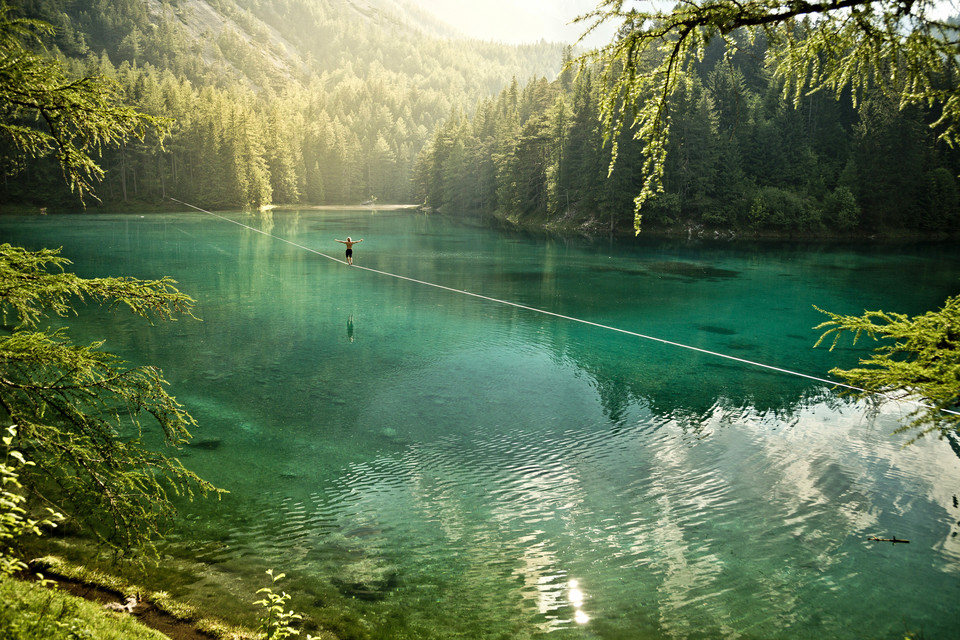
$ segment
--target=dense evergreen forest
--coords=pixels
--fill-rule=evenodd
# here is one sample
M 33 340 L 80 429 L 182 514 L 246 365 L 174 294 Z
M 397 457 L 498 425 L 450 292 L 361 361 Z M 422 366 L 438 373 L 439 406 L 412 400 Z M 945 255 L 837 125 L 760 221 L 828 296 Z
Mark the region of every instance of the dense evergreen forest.
M 412 202 L 410 174 L 419 151 L 449 114 L 496 92 L 516 77 L 555 76 L 560 67 L 561 45 L 544 43 L 522 47 L 451 39 L 443 26 L 391 0 L 19 0 L 15 14 L 43 20 L 56 27 L 56 37 L 46 47 L 67 61 L 77 76 L 99 73 L 117 81 L 128 103 L 150 114 L 171 119 L 171 130 L 166 140 L 103 150 L 101 162 L 108 175 L 96 194 L 104 204 L 154 203 L 171 196 L 207 207 L 253 207 L 271 203 L 352 204 L 374 197 L 383 202 Z M 7 149 L 0 149 L 6 164 L 0 202 L 75 209 L 80 201 L 65 188 L 54 159 L 29 163 Z
M 116 80 L 129 104 L 171 122 L 168 137 L 102 151 L 101 164 L 108 172 L 96 195 L 107 206 L 154 204 L 172 196 L 208 208 L 254 207 L 269 204 L 348 204 L 371 200 L 423 204 L 436 211 L 483 220 L 595 230 L 633 228 L 633 199 L 641 188 L 642 147 L 625 132 L 613 173 L 608 176 L 612 146 L 604 141 L 599 118 L 600 73 L 593 69 L 562 68 L 576 53 L 558 44 L 511 46 L 458 39 L 439 23 L 395 0 L 20 0 L 17 11 L 53 24 L 58 31 L 47 47 L 67 61 L 76 75 L 99 73 Z M 905 109 L 880 92 L 863 96 L 812 94 L 795 107 L 762 63 L 764 43 L 744 40 L 737 56 L 725 60 L 719 45 L 710 51 L 670 105 L 671 139 L 665 174 L 665 192 L 643 206 L 644 229 L 795 234 L 957 233 L 960 229 L 960 153 L 935 139 L 936 112 Z M 30 162 L 0 147 L 5 166 L 0 203 L 75 210 L 80 202 L 64 185 L 53 158 Z
M 877 92 L 857 98 L 817 93 L 807 96 L 796 108 L 783 97 L 783 88 L 762 65 L 764 44 L 743 39 L 739 54 L 725 61 L 719 43 L 707 52 L 697 70 L 670 103 L 671 136 L 664 179 L 664 191 L 641 209 L 643 229 L 671 229 L 686 232 L 735 232 L 820 235 L 894 233 L 942 234 L 960 231 L 960 203 L 957 176 L 960 171 L 960 154 L 939 141 L 930 126 L 938 114 L 900 108 L 896 101 Z M 429 205 L 442 211 L 494 216 L 524 225 L 625 229 L 633 228 L 633 199 L 641 190 L 642 147 L 625 131 L 610 179 L 611 144 L 603 144 L 598 103 L 599 75 L 587 68 L 578 74 L 568 69 L 555 82 L 535 81 L 522 88 L 514 84 L 480 105 L 473 117 L 462 114 L 443 123 L 421 158 L 417 173 L 418 192 Z

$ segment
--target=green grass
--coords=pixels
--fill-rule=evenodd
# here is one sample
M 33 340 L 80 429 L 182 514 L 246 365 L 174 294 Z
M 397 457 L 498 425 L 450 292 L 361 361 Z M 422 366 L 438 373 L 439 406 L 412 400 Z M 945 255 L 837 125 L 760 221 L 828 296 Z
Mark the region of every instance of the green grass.
M 6 640 L 35 640 L 41 638 L 48 640 L 82 640 L 167 640 L 166 636 L 141 624 L 134 617 L 105 610 L 99 605 L 57 590 L 10 578 L 0 578 L 0 636 Z

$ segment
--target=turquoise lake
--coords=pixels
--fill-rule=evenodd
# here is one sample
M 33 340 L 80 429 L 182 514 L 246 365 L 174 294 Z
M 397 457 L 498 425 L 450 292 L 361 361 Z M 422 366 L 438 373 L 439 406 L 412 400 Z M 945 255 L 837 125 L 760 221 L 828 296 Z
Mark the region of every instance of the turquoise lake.
M 288 575 L 278 586 L 294 596 L 290 606 L 345 638 L 522 638 L 649 639 L 672 638 L 847 638 L 960 637 L 960 444 L 932 436 L 905 448 L 909 435 L 893 434 L 910 405 L 872 406 L 839 396 L 824 383 L 632 335 L 641 334 L 821 378 L 834 366 L 852 367 L 874 344 L 814 348 L 823 309 L 855 315 L 872 308 L 917 315 L 960 292 L 960 251 L 948 243 L 894 244 L 566 238 L 497 231 L 415 212 L 355 210 L 221 214 L 251 229 L 203 213 L 0 217 L 0 240 L 32 248 L 61 247 L 80 276 L 173 277 L 197 301 L 196 316 L 153 326 L 128 314 L 88 308 L 66 321 L 76 342 L 98 340 L 132 364 L 156 364 L 200 426 L 179 457 L 191 469 L 231 493 L 183 506 L 182 521 L 162 547 L 174 595 L 247 617 L 270 568 Z M 354 268 L 340 263 L 347 235 L 357 239 Z M 870 537 L 909 539 L 911 544 L 870 543 Z

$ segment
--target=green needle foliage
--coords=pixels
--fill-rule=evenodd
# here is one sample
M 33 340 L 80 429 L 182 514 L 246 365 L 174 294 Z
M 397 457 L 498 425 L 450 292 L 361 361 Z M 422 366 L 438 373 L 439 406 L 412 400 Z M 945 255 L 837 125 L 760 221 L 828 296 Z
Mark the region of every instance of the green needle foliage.
M 147 548 L 174 512 L 173 496 L 203 494 L 217 490 L 178 462 L 143 443 L 145 427 L 159 429 L 166 444 L 176 447 L 187 441 L 195 421 L 166 390 L 166 382 L 156 367 L 130 367 L 114 355 L 101 351 L 102 342 L 74 346 L 64 330 L 40 330 L 37 323 L 51 315 L 64 317 L 74 312 L 74 305 L 91 302 L 111 307 L 126 307 L 142 318 L 173 320 L 180 314 L 190 315 L 194 300 L 178 291 L 172 279 L 97 278 L 85 280 L 65 271 L 70 262 L 55 250 L 29 251 L 3 243 L 0 247 L 0 315 L 6 334 L 0 336 L 0 420 L 16 425 L 16 445 L 37 464 L 22 468 L 18 479 L 36 500 L 68 515 L 68 521 L 121 551 Z M 149 129 L 163 130 L 164 123 L 121 103 L 114 84 L 100 76 L 70 78 L 60 61 L 43 51 L 40 38 L 52 29 L 43 22 L 15 17 L 11 8 L 3 3 L 0 7 L 0 141 L 16 150 L 9 160 L 54 154 L 70 187 L 82 198 L 105 173 L 92 158 L 106 145 L 121 144 L 130 138 L 142 139 Z M 2 167 L 9 174 L 16 173 L 16 166 Z
M 93 158 L 106 146 L 121 144 L 131 137 L 143 141 L 149 131 L 156 131 L 161 139 L 168 126 L 166 121 L 142 113 L 120 102 L 118 86 L 102 76 L 70 77 L 59 60 L 43 53 L 41 37 L 54 32 L 50 25 L 40 21 L 14 17 L 14 10 L 4 2 L 0 7 L 0 140 L 13 148 L 20 157 L 36 158 L 53 154 L 72 190 L 83 200 L 84 196 L 93 194 L 93 186 L 103 179 L 104 171 Z M 3 169 L 9 174 L 15 174 L 20 167 L 8 166 Z
M 166 390 L 166 382 L 156 367 L 129 367 L 114 355 L 101 351 L 102 341 L 87 345 L 73 345 L 63 329 L 39 331 L 36 323 L 48 314 L 64 316 L 74 311 L 73 304 L 88 300 L 112 306 L 124 305 L 140 317 L 176 320 L 175 314 L 191 315 L 193 300 L 177 290 L 169 278 L 151 281 L 128 278 L 83 279 L 62 270 L 70 262 L 51 249 L 32 252 L 6 244 L 0 246 L 0 308 L 5 325 L 12 320 L 15 328 L 0 338 L 0 416 L 17 426 L 18 445 L 38 464 L 23 472 L 21 478 L 37 498 L 69 515 L 73 522 L 121 550 L 147 547 L 174 511 L 171 496 L 205 494 L 216 489 L 175 460 L 143 444 L 144 427 L 149 424 L 161 429 L 166 444 L 177 447 L 188 441 L 194 420 Z
M 124 277 L 83 279 L 63 270 L 71 262 L 60 254 L 60 250 L 45 249 L 34 252 L 4 244 L 0 248 L 0 297 L 4 301 L 0 311 L 4 324 L 9 321 L 8 312 L 20 318 L 21 325 L 33 326 L 44 312 L 48 311 L 63 317 L 73 312 L 73 303 L 78 300 L 83 303 L 87 297 L 96 303 L 108 303 L 113 307 L 124 305 L 139 316 L 149 319 L 152 312 L 163 319 L 174 319 L 174 314 L 189 313 L 194 300 L 176 289 L 174 280 L 167 278 L 155 281 L 145 281 Z
M 864 335 L 882 342 L 871 357 L 861 360 L 861 367 L 847 370 L 836 368 L 830 372 L 852 385 L 869 391 L 858 392 L 861 397 L 875 397 L 880 392 L 885 397 L 909 397 L 921 402 L 898 431 L 919 430 L 919 434 L 911 441 L 937 430 L 942 436 L 960 429 L 960 296 L 949 297 L 941 309 L 913 317 L 881 311 L 869 311 L 860 316 L 841 315 L 817 309 L 831 317 L 815 329 L 826 329 L 816 344 L 820 344 L 832 336 L 831 350 L 835 347 L 842 335 L 851 334 L 854 345 Z
M 635 9 L 638 3 L 621 0 L 603 0 L 596 10 L 578 19 L 589 24 L 587 33 L 609 22 L 619 27 L 611 43 L 585 55 L 580 61 L 595 60 L 603 68 L 604 88 L 600 107 L 606 135 L 613 148 L 612 170 L 617 158 L 617 141 L 625 126 L 633 128 L 635 138 L 644 144 L 645 160 L 641 193 L 637 196 L 635 226 L 639 233 L 641 206 L 652 196 L 663 191 L 662 179 L 671 127 L 669 100 L 688 85 L 691 69 L 704 58 L 709 42 L 722 38 L 728 56 L 763 37 L 767 42 L 765 63 L 783 82 L 783 94 L 797 103 L 809 93 L 827 89 L 838 96 L 850 89 L 855 105 L 868 88 L 878 88 L 895 97 L 901 108 L 910 105 L 939 106 L 941 113 L 934 125 L 943 141 L 954 146 L 960 137 L 960 47 L 957 26 L 935 18 L 936 0 L 825 0 L 819 3 L 802 0 L 716 0 L 679 2 L 669 11 Z

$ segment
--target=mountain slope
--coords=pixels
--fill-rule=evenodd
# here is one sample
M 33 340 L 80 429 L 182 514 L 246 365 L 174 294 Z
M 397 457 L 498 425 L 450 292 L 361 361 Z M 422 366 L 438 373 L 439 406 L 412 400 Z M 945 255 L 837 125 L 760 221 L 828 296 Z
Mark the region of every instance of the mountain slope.
M 311 76 L 334 73 L 349 67 L 361 71 L 373 63 L 427 85 L 444 85 L 452 74 L 462 77 L 462 85 L 478 88 L 467 96 L 472 99 L 498 91 L 514 77 L 521 80 L 539 76 L 553 77 L 559 70 L 563 45 L 543 43 L 525 46 L 509 46 L 454 38 L 455 32 L 413 5 L 396 0 L 98 0 L 82 3 L 66 0 L 27 0 L 21 4 L 26 14 L 53 23 L 58 29 L 56 45 L 67 57 L 106 53 L 114 65 L 126 62 L 152 65 L 186 75 L 193 83 L 206 84 L 241 79 L 256 87 L 279 89 L 291 82 L 306 83 Z
M 53 24 L 57 32 L 48 47 L 68 58 L 79 73 L 98 72 L 118 79 L 130 101 L 155 115 L 171 118 L 175 124 L 164 150 L 148 144 L 103 153 L 108 177 L 100 196 L 106 200 L 157 199 L 171 191 L 209 206 L 253 206 L 270 202 L 323 204 L 367 200 L 372 194 L 381 200 L 411 201 L 411 167 L 438 123 L 458 112 L 472 112 L 478 103 L 516 80 L 555 76 L 562 62 L 563 45 L 547 43 L 519 47 L 447 37 L 452 30 L 401 0 L 44 0 L 22 0 L 21 13 Z M 28 170 L 0 199 L 41 201 L 47 204 L 55 187 L 44 170 Z

